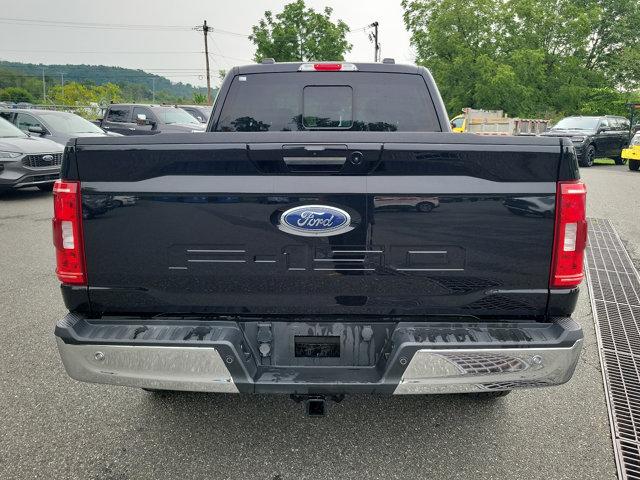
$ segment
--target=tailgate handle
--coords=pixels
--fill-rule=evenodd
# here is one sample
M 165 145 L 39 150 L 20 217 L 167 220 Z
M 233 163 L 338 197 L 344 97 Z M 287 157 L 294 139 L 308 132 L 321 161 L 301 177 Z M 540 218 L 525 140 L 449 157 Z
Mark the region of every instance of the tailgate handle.
M 291 172 L 298 169 L 301 171 L 330 171 L 335 172 L 340 171 L 346 163 L 348 151 L 347 145 L 341 144 L 290 144 L 282 146 L 283 153 L 282 160 Z
M 285 164 L 294 166 L 297 165 L 343 165 L 346 161 L 346 156 L 344 157 L 335 156 L 329 157 L 308 157 L 293 156 L 289 157 L 283 157 Z
M 294 154 L 289 156 L 283 155 L 283 160 L 287 166 L 307 166 L 330 165 L 337 166 L 344 165 L 347 159 L 346 155 L 347 149 L 345 145 L 314 145 L 283 145 L 284 152 Z M 340 155 L 344 152 L 345 155 Z

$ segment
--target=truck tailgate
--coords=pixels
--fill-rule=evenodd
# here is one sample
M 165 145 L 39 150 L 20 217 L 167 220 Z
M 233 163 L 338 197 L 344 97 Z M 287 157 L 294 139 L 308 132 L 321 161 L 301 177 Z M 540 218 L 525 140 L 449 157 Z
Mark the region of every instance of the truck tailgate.
M 558 139 L 480 138 L 472 135 L 329 132 L 295 133 L 261 133 L 257 144 L 255 134 L 223 133 L 154 136 L 153 141 L 143 138 L 78 140 L 74 149 L 68 149 L 64 167 L 67 177 L 77 176 L 82 185 L 84 240 L 90 304 L 94 313 L 166 314 L 321 315 L 365 315 L 370 318 L 408 315 L 497 317 L 542 316 L 546 313 L 553 237 L 556 183 L 562 159 L 561 143 Z M 284 212 L 303 206 L 329 207 L 349 214 L 348 230 L 329 236 L 308 236 L 282 227 Z

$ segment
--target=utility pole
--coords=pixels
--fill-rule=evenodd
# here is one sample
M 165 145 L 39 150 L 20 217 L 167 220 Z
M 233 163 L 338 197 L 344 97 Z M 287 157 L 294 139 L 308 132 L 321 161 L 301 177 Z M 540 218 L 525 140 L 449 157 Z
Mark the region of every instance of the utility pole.
M 374 62 L 378 62 L 379 60 L 379 55 L 380 47 L 378 39 L 379 38 L 378 33 L 378 27 L 379 25 L 377 21 L 375 21 L 369 26 L 374 28 L 374 32 L 372 40 L 374 44 Z M 370 38 L 371 40 L 371 35 Z
M 42 67 L 42 76 L 43 94 L 43 103 L 46 103 L 46 89 L 44 67 Z
M 152 102 L 155 103 L 155 77 L 152 77 Z
M 61 75 L 61 85 L 64 89 L 64 73 L 59 74 Z
M 195 28 L 198 31 L 202 30 L 204 35 L 205 57 L 206 67 L 207 89 L 207 97 L 208 105 L 212 105 L 211 90 L 210 73 L 210 69 L 208 53 L 208 40 L 207 36 L 210 30 L 210 26 L 209 28 L 205 19 L 203 25 Z

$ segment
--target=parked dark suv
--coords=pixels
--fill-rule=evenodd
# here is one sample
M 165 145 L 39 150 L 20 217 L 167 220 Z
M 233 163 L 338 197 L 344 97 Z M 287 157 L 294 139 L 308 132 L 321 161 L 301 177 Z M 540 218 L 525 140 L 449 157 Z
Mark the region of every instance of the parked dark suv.
M 208 122 L 211 112 L 212 108 L 211 106 L 189 105 L 179 105 L 179 109 L 180 108 L 184 110 L 195 118 L 201 123 L 205 124 Z
M 629 144 L 630 138 L 630 123 L 627 118 L 616 116 L 573 116 L 562 119 L 552 128 L 541 135 L 548 136 L 556 136 L 570 138 L 576 150 L 580 166 L 588 167 L 592 166 L 596 157 L 605 157 L 612 158 L 616 164 L 622 165 L 624 161 L 621 156 L 622 149 L 626 148 Z
M 161 133 L 182 133 L 203 132 L 206 127 L 191 115 L 182 109 L 174 106 L 130 104 L 113 104 L 108 107 L 102 120 L 98 123 L 100 127 L 109 132 L 113 132 L 125 135 L 145 135 Z

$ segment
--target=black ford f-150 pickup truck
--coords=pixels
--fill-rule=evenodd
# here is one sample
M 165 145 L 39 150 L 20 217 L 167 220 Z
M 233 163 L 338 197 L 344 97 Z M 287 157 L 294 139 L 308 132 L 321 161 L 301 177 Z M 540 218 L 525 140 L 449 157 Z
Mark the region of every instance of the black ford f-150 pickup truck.
M 63 297 L 70 312 L 55 328 L 61 358 L 69 375 L 77 380 L 158 390 L 291 394 L 312 399 L 314 412 L 321 411 L 324 397 L 356 392 L 408 394 L 478 392 L 493 397 L 511 389 L 560 385 L 571 378 L 582 346 L 582 329 L 571 317 L 583 276 L 583 252 L 586 240 L 585 197 L 573 146 L 567 138 L 489 137 L 450 133 L 445 108 L 430 74 L 423 68 L 396 64 L 274 63 L 233 68 L 223 83 L 205 133 L 111 138 L 80 138 L 66 146 L 61 179 L 55 187 L 54 240 Z

